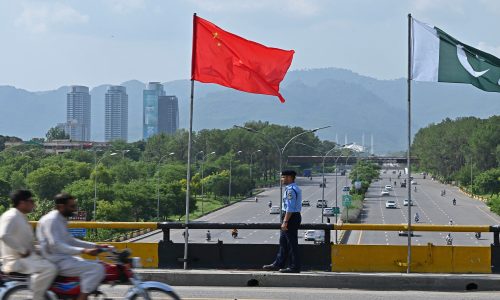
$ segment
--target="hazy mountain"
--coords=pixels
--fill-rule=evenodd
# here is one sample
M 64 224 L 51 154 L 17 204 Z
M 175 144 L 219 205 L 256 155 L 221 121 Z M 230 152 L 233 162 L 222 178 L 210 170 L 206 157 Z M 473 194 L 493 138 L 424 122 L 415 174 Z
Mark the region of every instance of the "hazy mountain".
M 389 80 L 379 80 L 341 69 L 327 68 L 293 71 L 288 73 L 281 90 L 286 100 L 282 105 L 276 97 L 249 94 L 210 84 L 195 83 L 194 126 L 195 130 L 206 128 L 226 128 L 252 120 L 261 120 L 280 124 L 301 126 L 305 128 L 312 128 L 332 124 L 332 128 L 319 132 L 320 137 L 335 140 L 337 134 L 339 142 L 343 143 L 346 134 L 349 142 L 361 143 L 363 133 L 365 137 L 365 145 L 370 145 L 370 135 L 374 135 L 375 151 L 379 153 L 405 149 L 407 113 L 407 84 L 405 79 Z M 64 122 L 66 117 L 66 94 L 69 88 L 65 86 L 53 91 L 32 92 L 8 86 L 0 86 L 0 134 L 21 137 L 25 139 L 44 136 L 47 130 L 59 122 Z M 413 133 L 432 122 L 438 122 L 447 117 L 474 116 L 486 118 L 500 111 L 500 95 L 484 92 L 467 85 L 423 83 L 413 83 L 412 115 Z M 145 83 L 134 80 L 123 83 L 129 96 L 129 140 L 133 141 L 142 138 L 142 93 Z M 109 84 L 92 88 L 92 137 L 96 140 L 104 140 L 104 95 Z M 167 94 L 179 97 L 180 113 L 180 126 L 186 128 L 188 124 L 189 110 L 190 80 L 178 80 L 164 83 Z

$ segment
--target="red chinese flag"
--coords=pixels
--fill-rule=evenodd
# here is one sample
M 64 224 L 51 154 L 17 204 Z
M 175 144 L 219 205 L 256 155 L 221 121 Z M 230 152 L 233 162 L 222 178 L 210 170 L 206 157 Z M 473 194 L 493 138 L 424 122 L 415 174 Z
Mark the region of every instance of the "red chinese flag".
M 199 17 L 194 16 L 192 70 L 192 79 L 206 83 L 214 83 L 246 92 L 278 96 L 281 102 L 286 102 L 279 92 L 279 86 L 292 62 L 294 51 L 267 47 L 223 30 L 215 25 Z

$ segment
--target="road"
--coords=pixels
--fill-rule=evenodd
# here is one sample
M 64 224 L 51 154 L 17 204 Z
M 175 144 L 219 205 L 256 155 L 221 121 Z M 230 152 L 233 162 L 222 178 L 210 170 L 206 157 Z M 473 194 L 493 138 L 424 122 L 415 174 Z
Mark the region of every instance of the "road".
M 500 292 L 436 292 L 414 291 L 375 291 L 342 289 L 306 288 L 252 287 L 235 287 L 179 286 L 174 288 L 183 300 L 266 300 L 270 299 L 311 300 L 324 300 L 337 299 L 352 300 L 356 299 L 371 300 L 388 300 L 411 299 L 419 300 L 468 299 L 475 300 L 498 299 Z M 102 290 L 115 299 L 120 299 L 125 293 L 128 287 L 118 285 L 113 287 L 105 286 Z M 154 299 L 163 299 L 155 297 Z
M 421 175 L 414 175 L 416 181 L 417 192 L 412 191 L 412 198 L 415 204 L 412 208 L 412 218 L 418 212 L 421 224 L 448 224 L 451 218 L 456 225 L 487 225 L 500 224 L 500 216 L 490 212 L 488 207 L 482 202 L 471 198 L 460 192 L 458 188 L 442 184 L 429 178 L 423 179 Z M 364 205 L 364 210 L 361 216 L 361 223 L 394 224 L 407 223 L 407 206 L 403 206 L 403 201 L 408 198 L 406 188 L 395 187 L 389 196 L 380 196 L 381 188 L 388 184 L 393 185 L 395 179 L 399 187 L 400 180 L 389 170 L 381 176 L 382 180 L 372 183 L 367 194 Z M 407 245 L 407 236 L 398 236 L 398 232 L 370 231 L 352 231 L 348 241 L 349 244 L 368 244 Z M 482 238 L 478 240 L 474 237 L 474 233 L 452 233 L 453 245 L 490 245 L 494 239 L 491 233 L 483 233 Z M 447 232 L 414 232 L 415 236 L 411 239 L 415 245 L 425 245 L 430 242 L 436 245 L 444 245 Z M 385 202 L 390 199 L 396 201 L 397 209 L 385 209 Z M 457 201 L 457 206 L 451 205 L 454 197 Z M 446 189 L 446 195 L 441 197 L 441 191 Z
M 270 199 L 274 205 L 280 205 L 279 200 L 279 187 L 274 187 L 266 190 L 257 196 L 259 200 L 257 204 L 253 198 L 249 198 L 217 211 L 204 216 L 196 220 L 198 222 L 228 222 L 245 223 L 279 223 L 279 214 L 270 215 L 269 210 L 268 203 Z M 296 182 L 302 190 L 303 200 L 309 200 L 311 205 L 308 207 L 303 207 L 302 214 L 302 223 L 321 223 L 321 209 L 316 207 L 316 201 L 322 198 L 322 188 L 318 187 L 322 179 L 320 176 L 310 179 L 302 177 L 298 177 Z M 211 230 L 212 243 L 216 243 L 218 239 L 226 243 L 278 243 L 279 237 L 279 230 L 239 230 L 238 238 L 233 239 L 229 230 Z M 338 203 L 341 207 L 342 197 L 342 187 L 346 185 L 350 185 L 349 179 L 346 184 L 346 176 L 338 176 L 336 180 L 334 174 L 328 174 L 325 178 L 327 183 L 325 190 L 325 198 L 329 207 L 335 206 L 335 182 L 337 180 L 338 194 Z M 189 239 L 190 242 L 205 242 L 206 230 L 190 230 Z M 158 233 L 136 241 L 139 242 L 157 242 L 162 239 L 162 233 L 160 230 Z M 178 244 L 183 242 L 182 230 L 171 230 L 171 239 Z M 304 241 L 303 236 L 303 232 L 299 231 L 300 243 L 313 243 Z M 335 218 L 331 216 L 331 222 L 334 222 Z M 334 239 L 334 233 L 331 238 Z M 327 221 L 325 216 L 324 222 Z

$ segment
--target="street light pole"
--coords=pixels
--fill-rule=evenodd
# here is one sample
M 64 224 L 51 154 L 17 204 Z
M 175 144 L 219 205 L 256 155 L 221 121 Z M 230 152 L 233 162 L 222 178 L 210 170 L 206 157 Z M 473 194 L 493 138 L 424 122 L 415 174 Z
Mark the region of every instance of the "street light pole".
M 250 159 L 250 169 L 249 167 L 250 173 L 250 180 L 252 184 L 253 182 L 252 173 L 253 159 L 253 155 L 259 152 L 261 152 L 260 148 L 259 150 L 257 150 L 252 153 L 251 152 Z
M 204 163 L 207 156 L 217 153 L 214 151 L 212 152 L 207 154 L 202 157 L 201 168 L 201 181 L 200 179 L 201 187 L 202 207 L 202 215 L 204 212 L 204 186 L 203 182 L 204 174 Z
M 106 154 L 104 154 L 98 161 L 97 158 L 97 149 L 95 152 L 95 158 L 94 177 L 94 192 L 93 211 L 93 221 L 96 221 L 96 209 L 97 191 L 97 166 L 106 156 Z M 113 156 L 117 154 L 118 153 L 114 152 L 110 154 L 109 155 L 109 156 Z
M 231 195 L 232 189 L 231 191 L 232 181 L 232 153 L 230 156 L 230 163 L 229 174 L 230 172 L 229 181 L 229 187 L 228 198 L 229 204 L 231 201 Z M 237 155 L 243 152 L 240 150 L 241 151 L 237 151 L 236 155 Z
M 170 153 L 165 155 L 160 158 L 158 162 L 156 167 L 157 171 L 157 214 L 156 218 L 159 223 L 160 207 L 160 172 L 159 167 L 163 159 L 175 154 L 176 153 L 172 152 Z

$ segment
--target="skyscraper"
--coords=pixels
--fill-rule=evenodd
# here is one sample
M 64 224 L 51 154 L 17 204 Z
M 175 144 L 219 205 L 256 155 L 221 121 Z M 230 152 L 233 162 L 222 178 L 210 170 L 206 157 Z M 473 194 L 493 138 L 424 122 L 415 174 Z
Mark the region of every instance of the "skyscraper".
M 148 84 L 147 89 L 143 91 L 143 138 L 146 139 L 158 133 L 158 96 L 165 96 L 165 92 L 163 88 L 163 85 L 158 82 L 150 82 Z
M 128 137 L 128 96 L 126 92 L 126 88 L 122 86 L 110 86 L 105 95 L 105 141 L 122 140 L 127 141 Z
M 91 131 L 91 97 L 89 93 L 89 88 L 85 86 L 71 86 L 68 94 L 67 95 L 67 114 L 66 133 L 70 135 L 70 139 L 77 141 L 90 141 Z
M 158 132 L 160 133 L 165 132 L 163 133 L 173 134 L 176 132 L 179 126 L 179 119 L 178 100 L 176 96 L 158 96 Z

